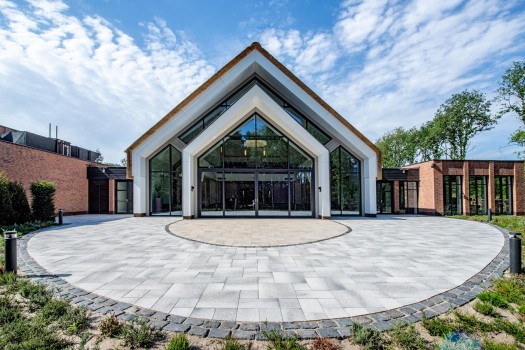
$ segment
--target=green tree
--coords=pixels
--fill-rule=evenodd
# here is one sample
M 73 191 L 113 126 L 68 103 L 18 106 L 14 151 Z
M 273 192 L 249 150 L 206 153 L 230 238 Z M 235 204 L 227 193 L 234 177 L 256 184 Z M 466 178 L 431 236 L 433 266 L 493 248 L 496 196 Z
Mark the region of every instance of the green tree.
M 476 90 L 470 91 L 466 90 L 459 93 L 453 94 L 437 111 L 433 121 L 433 125 L 435 129 L 437 138 L 443 140 L 446 148 L 446 152 L 450 159 L 459 160 L 465 159 L 467 153 L 470 149 L 471 140 L 476 135 L 484 131 L 492 129 L 497 122 L 499 116 L 492 116 L 490 112 L 491 102 L 487 100 L 484 94 Z
M 8 187 L 11 194 L 13 216 L 12 219 L 13 223 L 22 224 L 30 221 L 31 217 L 31 213 L 30 208 L 24 188 L 20 182 L 15 181 L 11 181 Z
M 521 146 L 525 146 L 525 61 L 513 62 L 513 65 L 506 70 L 499 83 L 499 87 L 497 91 L 498 95 L 497 100 L 501 105 L 499 112 L 500 116 L 510 113 L 515 113 L 522 122 L 522 129 L 519 129 L 511 136 L 510 141 Z
M 440 131 L 434 122 L 435 121 L 429 121 L 422 125 L 418 131 L 416 135 L 416 140 L 415 142 L 418 148 L 419 152 L 419 159 L 422 161 L 427 161 L 436 159 L 440 159 L 445 153 L 443 134 Z
M 417 128 L 406 129 L 399 127 L 391 131 L 387 132 L 377 140 L 376 145 L 382 152 L 382 165 L 386 168 L 395 168 L 415 162 L 418 154 L 418 148 L 417 141 L 419 136 Z

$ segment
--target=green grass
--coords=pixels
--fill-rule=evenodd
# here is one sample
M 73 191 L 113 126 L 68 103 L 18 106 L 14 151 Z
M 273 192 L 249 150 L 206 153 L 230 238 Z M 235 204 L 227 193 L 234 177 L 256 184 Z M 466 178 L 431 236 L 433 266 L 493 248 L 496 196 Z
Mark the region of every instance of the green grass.
M 496 311 L 492 305 L 486 302 L 478 301 L 472 307 L 478 312 L 486 316 L 493 317 L 498 317 L 500 316 L 498 312 Z
M 494 282 L 492 289 L 497 293 L 498 293 L 509 303 L 521 304 L 525 302 L 525 281 L 521 279 L 511 278 L 500 278 Z
M 148 348 L 152 346 L 155 341 L 161 337 L 161 333 L 155 329 L 149 328 L 146 321 L 134 318 L 130 324 L 126 324 L 121 328 L 120 336 L 123 341 L 124 346 L 132 348 Z
M 450 320 L 436 317 L 431 319 L 423 319 L 422 324 L 426 328 L 430 335 L 435 336 L 443 337 L 447 335 L 456 330 L 456 325 Z
M 407 350 L 424 350 L 430 348 L 429 344 L 420 336 L 419 332 L 415 329 L 414 325 L 407 325 L 400 323 L 398 323 L 388 333 L 392 340 L 393 345 L 400 349 Z
M 494 326 L 497 330 L 502 331 L 514 337 L 518 341 L 525 344 L 525 326 L 523 322 L 515 323 L 510 321 L 506 319 L 501 318 L 499 319 L 495 319 L 493 323 Z
M 281 332 L 276 332 L 275 330 L 269 332 L 264 330 L 263 335 L 267 338 L 268 342 L 267 349 L 270 350 L 303 350 L 306 348 L 299 343 L 296 336 L 292 337 L 287 337 Z
M 477 298 L 482 301 L 486 302 L 496 307 L 504 308 L 508 308 L 508 303 L 505 297 L 505 296 L 498 292 L 494 291 L 484 291 L 479 294 L 478 294 Z
M 225 350 L 245 350 L 246 348 L 245 346 L 240 343 L 235 339 L 233 337 L 229 336 L 220 343 L 220 348 L 218 349 Z M 176 350 L 174 349 L 168 349 L 171 350 Z
M 517 232 L 523 235 L 525 234 L 525 216 L 502 215 L 494 216 L 493 214 L 491 223 L 499 226 L 512 232 Z M 451 216 L 450 217 L 459 219 L 463 219 L 473 221 L 484 222 L 488 222 L 487 216 L 477 215 L 470 216 L 460 215 Z
M 190 345 L 187 337 L 186 334 L 179 334 L 172 338 L 167 348 L 167 350 L 188 350 L 190 349 Z
M 456 311 L 454 311 L 455 321 L 457 325 L 457 329 L 461 330 L 461 331 L 473 334 L 478 333 L 484 333 L 489 332 L 494 330 L 493 324 L 484 322 L 477 319 L 475 315 L 470 315 Z
M 483 349 L 486 350 L 519 350 L 518 346 L 515 344 L 510 344 L 500 343 L 489 340 L 485 340 L 483 343 Z
M 361 325 L 354 323 L 350 329 L 350 336 L 355 343 L 362 346 L 367 350 L 380 350 L 386 348 L 386 342 L 383 338 L 380 332 L 369 328 L 366 328 Z

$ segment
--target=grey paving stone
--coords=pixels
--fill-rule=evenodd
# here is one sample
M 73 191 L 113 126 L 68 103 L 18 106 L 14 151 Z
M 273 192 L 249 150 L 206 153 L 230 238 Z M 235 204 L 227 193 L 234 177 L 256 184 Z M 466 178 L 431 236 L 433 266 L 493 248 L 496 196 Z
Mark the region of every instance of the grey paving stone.
M 235 339 L 244 340 L 251 340 L 255 338 L 255 337 L 256 332 L 254 331 L 235 330 L 233 332 L 232 330 L 232 335 Z
M 417 322 L 421 320 L 422 319 L 414 315 L 408 315 L 404 317 L 401 319 L 407 323 L 412 323 Z
M 111 313 L 113 310 L 110 308 L 105 306 L 105 307 L 100 308 L 96 311 L 99 313 L 103 315 L 105 315 Z
M 237 329 L 239 325 L 235 322 L 227 321 L 222 321 L 219 327 L 221 329 L 226 329 L 233 330 Z
M 338 327 L 340 328 L 336 328 L 336 329 L 339 334 L 341 338 L 346 338 L 350 337 L 350 327 Z
M 336 320 L 337 324 L 341 327 L 348 327 L 352 326 L 353 323 L 352 319 L 348 318 L 346 319 L 338 319 Z
M 374 322 L 369 326 L 376 330 L 380 331 L 384 331 L 390 329 L 392 325 L 391 322 L 387 321 L 376 321 L 378 322 Z
M 298 323 L 290 322 L 286 322 L 282 324 L 283 329 L 286 330 L 295 329 L 299 329 L 300 327 Z
M 220 326 L 220 322 L 218 321 L 205 321 L 202 325 L 202 327 L 210 329 L 215 329 L 219 327 Z
M 317 329 L 317 334 L 322 338 L 341 338 L 341 336 L 339 332 L 336 329 L 332 328 L 319 328 L 321 329 Z
M 187 318 L 183 323 L 188 325 L 195 326 L 199 326 L 203 324 L 205 320 L 193 318 Z
M 184 324 L 172 323 L 170 322 L 165 326 L 163 330 L 169 331 L 172 332 L 179 332 L 181 333 L 186 332 L 190 329 L 190 325 Z
M 160 330 L 164 328 L 168 323 L 167 321 L 157 320 L 150 320 L 148 324 L 151 328 L 159 329 Z
M 386 311 L 386 314 L 392 318 L 396 318 L 403 317 L 405 314 L 399 310 L 393 309 L 391 310 Z
M 157 312 L 150 316 L 152 317 L 152 318 L 160 320 L 166 320 L 168 316 L 168 314 L 163 312 Z
M 299 325 L 300 328 L 303 329 L 314 329 L 318 327 L 318 326 L 316 322 L 300 322 Z
M 399 308 L 399 311 L 407 315 L 411 315 L 416 313 L 417 311 L 417 310 L 409 306 L 405 306 L 407 307 L 403 307 Z
M 373 320 L 369 317 L 365 316 L 357 316 L 352 318 L 353 322 L 362 325 L 370 324 L 372 321 Z
M 314 339 L 318 336 L 315 330 L 309 329 L 300 329 L 295 331 L 299 339 L 303 339 L 305 340 L 310 339 Z
M 131 307 L 131 305 L 126 303 L 122 303 L 120 302 L 110 306 L 115 310 L 125 310 Z
M 99 310 L 100 309 L 104 307 L 103 305 L 95 303 L 93 303 L 89 305 L 88 304 L 87 308 L 93 311 Z
M 260 324 L 260 330 L 263 331 L 267 331 L 269 332 L 273 330 L 277 331 L 281 331 L 281 325 L 280 323 L 268 322 L 264 322 Z
M 173 323 L 179 323 L 177 324 L 183 323 L 186 319 L 186 317 L 179 316 L 173 315 L 169 315 L 167 319 L 169 321 Z
M 239 329 L 241 331 L 259 331 L 259 324 L 257 323 L 243 323 L 239 324 Z
M 135 315 L 127 313 L 121 313 L 123 314 L 116 316 L 120 319 L 126 321 L 131 321 L 135 316 Z
M 154 313 L 155 315 L 155 311 L 154 311 L 147 309 L 142 309 L 139 311 L 135 313 L 138 315 L 148 317 L 153 315 Z
M 321 328 L 333 328 L 338 326 L 339 325 L 335 322 L 330 320 L 325 320 L 323 321 L 319 321 L 318 323 L 318 327 Z
M 210 329 L 208 335 L 209 338 L 215 338 L 224 339 L 230 336 L 231 332 L 229 329 L 222 329 L 216 328 L 218 329 Z

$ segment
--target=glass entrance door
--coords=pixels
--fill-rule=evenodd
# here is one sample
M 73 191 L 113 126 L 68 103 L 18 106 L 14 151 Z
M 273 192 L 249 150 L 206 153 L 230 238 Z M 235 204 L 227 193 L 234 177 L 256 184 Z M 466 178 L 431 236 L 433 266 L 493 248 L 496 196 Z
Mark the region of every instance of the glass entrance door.
M 251 172 L 225 172 L 224 176 L 225 188 L 225 194 L 224 198 L 225 202 L 225 216 L 255 216 L 256 212 L 256 193 L 255 189 L 256 185 L 255 173 Z
M 133 208 L 132 197 L 132 191 L 133 181 L 116 181 L 115 184 L 116 199 L 115 204 L 115 212 L 118 214 L 125 214 L 132 213 Z
M 258 216 L 289 216 L 289 199 L 288 172 L 271 173 L 263 172 L 259 172 L 257 178 L 258 196 L 257 200 L 258 208 Z

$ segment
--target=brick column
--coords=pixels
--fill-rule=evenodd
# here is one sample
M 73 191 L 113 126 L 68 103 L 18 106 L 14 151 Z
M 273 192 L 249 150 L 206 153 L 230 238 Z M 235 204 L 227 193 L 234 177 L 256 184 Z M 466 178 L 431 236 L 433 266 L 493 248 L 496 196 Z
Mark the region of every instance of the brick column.
M 470 215 L 470 199 L 469 180 L 470 174 L 469 167 L 469 163 L 468 161 L 464 161 L 463 166 L 463 171 L 462 192 L 462 199 L 463 211 L 464 215 Z
M 515 162 L 514 165 L 513 191 L 513 211 L 514 215 L 525 215 L 525 183 L 524 164 L 520 162 Z
M 109 212 L 110 214 L 114 214 L 115 212 L 115 180 L 111 179 L 107 181 L 109 181 L 108 192 L 109 190 Z
M 495 169 L 494 162 L 490 160 L 489 164 L 489 168 L 488 187 L 488 209 L 491 209 L 493 214 L 495 213 L 495 186 L 494 188 L 495 180 Z
M 394 181 L 393 184 L 393 213 L 398 214 L 400 209 L 399 204 L 399 194 L 400 196 L 399 187 L 399 181 Z

